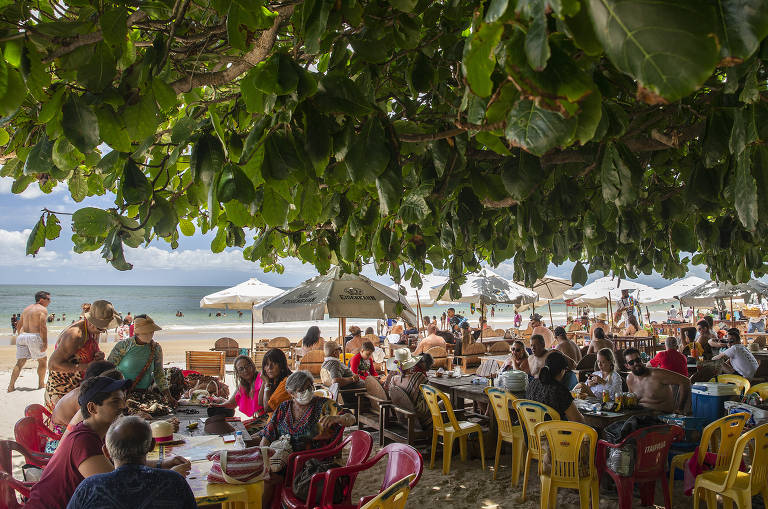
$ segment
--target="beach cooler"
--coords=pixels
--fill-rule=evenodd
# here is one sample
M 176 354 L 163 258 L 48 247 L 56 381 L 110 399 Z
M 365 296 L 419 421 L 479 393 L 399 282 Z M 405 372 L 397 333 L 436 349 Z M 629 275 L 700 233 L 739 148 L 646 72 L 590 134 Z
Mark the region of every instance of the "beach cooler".
M 710 422 L 719 419 L 725 415 L 725 411 L 724 402 L 739 398 L 739 388 L 734 384 L 707 382 L 695 383 L 692 387 L 692 413 L 694 417 L 705 418 Z

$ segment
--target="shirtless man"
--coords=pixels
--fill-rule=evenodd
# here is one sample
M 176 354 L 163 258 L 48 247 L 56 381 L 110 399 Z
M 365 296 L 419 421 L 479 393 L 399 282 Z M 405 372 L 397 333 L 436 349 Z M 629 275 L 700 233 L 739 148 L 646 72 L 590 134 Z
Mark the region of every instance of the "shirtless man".
M 613 342 L 605 336 L 604 329 L 597 327 L 594 331 L 592 337 L 587 353 L 587 355 L 591 353 L 597 354 L 600 350 L 604 348 L 608 348 L 615 352 L 615 346 Z
M 591 326 L 590 331 L 590 336 L 593 341 L 595 338 L 595 332 L 597 328 L 601 328 L 604 332 L 609 331 L 609 326 L 606 321 L 607 317 L 606 313 L 601 313 L 596 319 L 595 323 Z
M 541 315 L 534 314 L 531 319 L 529 326 L 532 330 L 532 336 L 536 334 L 540 335 L 544 338 L 545 342 L 546 348 L 552 348 L 555 342 L 555 337 L 552 331 L 548 328 L 543 326 L 541 319 Z
M 558 350 L 568 358 L 570 358 L 577 363 L 582 358 L 581 352 L 577 344 L 572 340 L 568 339 L 566 331 L 563 327 L 556 327 L 554 333 L 556 339 L 556 343 L 553 350 Z
M 691 395 L 691 383 L 689 379 L 679 374 L 665 369 L 648 367 L 643 364 L 639 351 L 634 348 L 628 348 L 624 353 L 627 365 L 631 371 L 626 380 L 629 391 L 636 394 L 641 406 L 666 413 L 687 414 L 690 407 Z M 674 392 L 672 386 L 676 386 L 678 391 Z
M 446 342 L 444 338 L 437 335 L 437 325 L 431 322 L 427 327 L 428 336 L 420 341 L 413 355 L 419 355 L 431 348 L 437 346 L 446 347 Z
M 50 368 L 44 396 L 46 406 L 52 411 L 59 399 L 79 385 L 84 373 L 92 362 L 104 360 L 105 356 L 98 344 L 100 334 L 113 327 L 120 317 L 110 302 L 102 300 L 93 302 L 88 312 L 84 313 L 83 319 L 71 325 L 60 334 L 56 344 L 56 348 L 50 357 Z
M 38 389 L 44 387 L 47 360 L 45 352 L 47 348 L 47 307 L 51 300 L 49 292 L 40 291 L 35 294 L 35 303 L 28 306 L 24 309 L 19 318 L 16 327 L 18 334 L 16 345 L 17 349 L 16 354 L 17 362 L 13 368 L 7 392 L 15 391 L 15 384 L 23 367 L 28 359 L 35 359 L 38 363 L 37 371 L 39 380 Z
M 528 364 L 530 371 L 530 375 L 534 377 L 538 377 L 539 372 L 544 365 L 547 357 L 553 350 L 546 349 L 544 337 L 539 334 L 535 334 L 531 336 L 531 347 L 534 353 L 528 357 Z M 575 368 L 575 362 L 568 355 L 564 355 L 571 369 Z

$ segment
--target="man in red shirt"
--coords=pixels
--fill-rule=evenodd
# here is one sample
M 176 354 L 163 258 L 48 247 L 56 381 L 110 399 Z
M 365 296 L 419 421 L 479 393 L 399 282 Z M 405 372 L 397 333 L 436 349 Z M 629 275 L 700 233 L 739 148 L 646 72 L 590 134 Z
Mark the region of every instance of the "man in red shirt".
M 678 351 L 678 341 L 676 337 L 672 336 L 668 336 L 665 342 L 666 346 L 666 350 L 658 353 L 649 363 L 650 367 L 663 368 L 678 373 L 688 378 L 687 357 Z

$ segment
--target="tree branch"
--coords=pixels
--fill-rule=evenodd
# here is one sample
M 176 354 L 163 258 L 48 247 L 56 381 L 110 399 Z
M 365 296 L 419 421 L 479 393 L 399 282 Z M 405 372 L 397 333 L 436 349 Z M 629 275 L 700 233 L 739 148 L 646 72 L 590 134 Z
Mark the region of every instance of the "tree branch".
M 247 71 L 254 66 L 267 58 L 271 51 L 282 23 L 292 15 L 295 5 L 291 4 L 277 9 L 278 14 L 270 28 L 263 31 L 255 41 L 251 50 L 246 53 L 241 61 L 234 63 L 224 70 L 196 75 L 192 73 L 175 81 L 170 85 L 177 94 L 187 92 L 196 87 L 222 85 L 228 83 Z

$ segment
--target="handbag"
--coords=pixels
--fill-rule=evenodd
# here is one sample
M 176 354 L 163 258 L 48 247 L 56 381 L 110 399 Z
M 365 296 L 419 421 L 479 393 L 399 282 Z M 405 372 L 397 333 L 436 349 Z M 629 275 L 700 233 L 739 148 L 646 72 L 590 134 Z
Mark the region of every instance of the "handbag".
M 208 483 L 239 484 L 252 483 L 269 478 L 270 470 L 265 465 L 265 458 L 269 459 L 272 452 L 269 447 L 253 447 L 239 450 L 218 450 L 207 455 L 207 459 L 213 463 L 207 477 Z
M 319 460 L 315 458 L 310 458 L 304 465 L 301 471 L 294 476 L 292 486 L 294 495 L 301 500 L 307 502 L 311 481 L 314 475 L 320 473 L 325 472 L 333 468 L 339 468 L 340 466 L 330 459 L 325 459 Z M 333 500 L 334 505 L 342 503 L 349 488 L 349 479 L 346 475 L 338 479 L 334 487 Z M 312 507 L 320 505 L 325 479 L 319 481 L 319 490 L 317 490 L 315 499 L 312 504 L 306 504 Z

